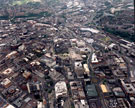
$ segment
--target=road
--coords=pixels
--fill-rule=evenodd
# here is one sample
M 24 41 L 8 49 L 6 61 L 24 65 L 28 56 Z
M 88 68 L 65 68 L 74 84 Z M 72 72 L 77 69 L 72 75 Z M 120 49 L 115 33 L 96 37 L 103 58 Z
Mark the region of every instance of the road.
M 97 98 L 100 102 L 101 101 L 103 108 L 107 108 L 107 105 L 105 103 L 104 99 L 105 99 L 104 95 L 100 89 L 99 85 L 100 81 L 101 80 L 94 75 L 94 71 L 91 64 L 92 54 L 93 56 L 94 51 L 93 47 L 89 45 L 91 47 L 91 51 L 88 57 L 87 61 L 88 67 L 90 71 L 90 78 L 93 84 L 95 84 L 95 85 L 97 89 L 97 93 L 98 91 L 99 97 Z M 94 80 L 99 80 L 96 82 L 94 82 Z

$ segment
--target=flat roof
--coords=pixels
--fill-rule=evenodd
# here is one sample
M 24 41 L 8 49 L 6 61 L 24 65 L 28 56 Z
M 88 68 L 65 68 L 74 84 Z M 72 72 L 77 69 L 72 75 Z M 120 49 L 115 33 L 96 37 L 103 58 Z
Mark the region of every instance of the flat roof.
M 85 90 L 86 88 L 87 95 L 90 97 L 97 97 L 98 95 L 96 88 L 94 84 L 90 84 L 92 85 L 86 85 Z
M 103 93 L 107 93 L 108 91 L 106 85 L 102 84 L 100 86 L 102 90 Z
M 16 108 L 14 106 L 10 105 L 9 105 L 5 108 Z

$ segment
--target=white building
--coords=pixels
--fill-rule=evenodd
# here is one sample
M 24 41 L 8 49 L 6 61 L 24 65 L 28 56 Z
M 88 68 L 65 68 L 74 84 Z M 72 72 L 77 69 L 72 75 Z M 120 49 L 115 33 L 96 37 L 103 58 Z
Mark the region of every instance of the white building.
M 8 75 L 13 72 L 13 69 L 12 68 L 8 68 L 2 72 L 3 73 L 1 74 Z
M 99 33 L 101 31 L 91 28 L 82 28 L 79 30 L 84 31 L 89 31 L 93 33 Z
M 7 107 L 4 108 L 16 108 L 14 106 L 10 105 L 7 106 Z
M 56 99 L 61 96 L 66 96 L 67 94 L 67 87 L 65 81 L 60 81 L 56 83 L 55 86 L 55 91 Z
M 38 102 L 37 107 L 38 108 L 45 108 L 44 104 L 42 103 L 44 102 Z
M 90 76 L 90 72 L 87 64 L 84 64 L 83 66 L 86 74 L 89 76 Z
M 7 57 L 5 58 L 9 58 L 17 54 L 17 51 L 13 51 L 11 52 L 5 56 Z
M 93 53 L 91 61 L 91 63 L 98 63 L 99 62 L 95 53 Z
M 111 49 L 117 44 L 112 43 L 107 47 L 110 49 Z

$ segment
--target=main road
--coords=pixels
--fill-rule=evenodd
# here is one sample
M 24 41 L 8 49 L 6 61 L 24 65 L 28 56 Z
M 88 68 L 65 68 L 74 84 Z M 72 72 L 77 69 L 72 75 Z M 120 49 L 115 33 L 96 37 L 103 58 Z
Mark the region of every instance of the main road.
M 103 108 L 107 108 L 107 104 L 106 106 L 104 99 L 106 98 L 104 98 L 104 94 L 100 91 L 99 82 L 100 84 L 100 79 L 98 78 L 94 75 L 94 71 L 92 67 L 91 62 L 92 56 L 94 52 L 94 48 L 90 45 L 88 45 L 91 49 L 91 51 L 88 57 L 87 62 L 88 67 L 90 72 L 90 78 L 93 84 L 97 87 L 97 91 L 99 95 L 99 98 L 96 98 L 101 101 Z M 97 80 L 97 82 L 94 82 L 94 80 Z

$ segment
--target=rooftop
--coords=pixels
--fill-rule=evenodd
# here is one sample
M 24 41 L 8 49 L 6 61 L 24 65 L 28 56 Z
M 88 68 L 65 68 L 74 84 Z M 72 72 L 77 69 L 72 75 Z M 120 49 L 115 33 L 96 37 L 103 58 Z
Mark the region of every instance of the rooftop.
M 56 83 L 55 86 L 55 90 L 56 98 L 58 98 L 58 96 L 66 95 L 67 93 L 67 87 L 65 82 L 64 81 L 60 81 Z
M 94 84 L 90 84 L 92 85 L 86 85 L 85 90 L 86 88 L 87 95 L 90 97 L 97 97 L 98 95 L 96 88 Z

